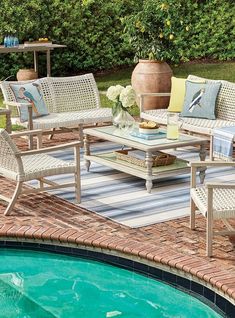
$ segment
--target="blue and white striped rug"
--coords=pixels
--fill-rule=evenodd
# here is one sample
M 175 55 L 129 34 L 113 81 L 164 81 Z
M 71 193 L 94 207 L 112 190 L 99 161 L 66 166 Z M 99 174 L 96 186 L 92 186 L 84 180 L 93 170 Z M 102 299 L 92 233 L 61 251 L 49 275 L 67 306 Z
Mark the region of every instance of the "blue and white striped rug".
M 147 193 L 145 186 L 145 180 L 112 169 L 93 162 L 92 161 L 89 173 L 85 169 L 83 159 L 81 159 L 81 173 L 82 197 L 81 206 L 91 211 L 130 227 L 140 227 L 156 223 L 189 215 L 189 199 L 190 175 L 186 174 L 173 177 L 162 178 L 153 182 L 154 185 L 151 194 Z M 206 180 L 230 181 L 235 180 L 234 170 L 230 168 L 215 168 L 207 170 Z M 176 153 L 180 158 L 190 160 L 199 160 L 198 151 L 196 148 L 185 148 L 183 149 L 177 149 Z M 92 145 L 92 152 L 107 151 L 114 150 L 120 148 L 109 142 L 98 142 Z M 54 191 L 53 193 L 71 202 L 74 202 L 74 191 L 72 188 Z M 52 154 L 56 157 L 65 160 L 72 160 L 73 156 L 72 149 L 65 152 L 59 152 Z M 58 180 L 67 182 L 71 175 L 53 177 L 53 180 Z M 81 151 L 83 158 L 83 149 Z

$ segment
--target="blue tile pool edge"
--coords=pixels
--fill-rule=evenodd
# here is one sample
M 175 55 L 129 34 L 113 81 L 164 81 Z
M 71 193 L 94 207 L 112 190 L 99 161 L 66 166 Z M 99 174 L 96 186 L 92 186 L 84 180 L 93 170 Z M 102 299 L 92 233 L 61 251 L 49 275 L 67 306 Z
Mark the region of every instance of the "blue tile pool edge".
M 86 258 L 106 263 L 125 269 L 136 272 L 171 285 L 171 286 L 191 295 L 197 298 L 225 318 L 235 318 L 235 306 L 225 298 L 218 294 L 214 291 L 199 283 L 189 279 L 164 270 L 157 267 L 153 267 L 149 265 L 119 256 L 98 251 L 93 251 L 85 248 L 73 247 L 69 246 L 39 243 L 22 241 L 23 242 L 10 240 L 8 241 L 0 241 L 0 248 L 6 248 L 31 250 L 49 252 L 60 254 L 70 255 L 70 256 Z

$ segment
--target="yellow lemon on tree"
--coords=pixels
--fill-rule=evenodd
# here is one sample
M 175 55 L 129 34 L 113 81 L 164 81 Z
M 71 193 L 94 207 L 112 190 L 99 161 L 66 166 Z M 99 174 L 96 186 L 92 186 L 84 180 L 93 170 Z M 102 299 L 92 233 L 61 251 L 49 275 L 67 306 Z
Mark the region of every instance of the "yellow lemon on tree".
M 174 39 L 174 35 L 172 34 L 170 34 L 169 37 L 170 40 L 173 40 Z
M 169 27 L 171 24 L 170 20 L 167 20 L 166 23 Z
M 189 31 L 189 26 L 186 26 L 185 30 L 186 28 L 186 31 Z
M 163 33 L 160 33 L 159 36 L 159 38 L 163 38 L 164 37 Z

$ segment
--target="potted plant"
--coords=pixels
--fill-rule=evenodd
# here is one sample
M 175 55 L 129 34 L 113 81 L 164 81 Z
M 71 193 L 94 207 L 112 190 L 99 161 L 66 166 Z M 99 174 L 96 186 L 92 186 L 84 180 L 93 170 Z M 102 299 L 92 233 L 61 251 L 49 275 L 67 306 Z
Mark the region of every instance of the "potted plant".
M 172 70 L 166 61 L 175 61 L 175 53 L 178 39 L 177 38 L 177 32 L 183 25 L 183 21 L 181 21 L 179 17 L 176 17 L 176 12 L 180 7 L 180 0 L 177 8 L 177 3 L 170 6 L 167 2 L 163 3 L 155 0 L 144 0 L 142 11 L 133 14 L 127 17 L 124 21 L 126 33 L 131 44 L 135 52 L 135 59 L 140 61 L 136 66 L 132 74 L 132 85 L 135 90 L 137 95 L 141 93 L 155 92 L 170 92 L 171 84 Z M 145 109 L 164 108 L 168 106 L 169 101 L 169 97 L 149 97 L 145 99 Z

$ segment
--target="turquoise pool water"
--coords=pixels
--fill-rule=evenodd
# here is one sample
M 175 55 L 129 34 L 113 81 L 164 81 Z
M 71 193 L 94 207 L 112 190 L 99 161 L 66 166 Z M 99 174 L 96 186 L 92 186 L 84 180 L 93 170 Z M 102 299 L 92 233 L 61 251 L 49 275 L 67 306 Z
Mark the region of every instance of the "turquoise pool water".
M 222 317 L 199 300 L 168 285 L 139 274 L 103 263 L 64 255 L 32 251 L 0 249 L 0 318 L 11 318 L 50 318 L 54 317 L 65 318 L 110 318 L 117 317 L 136 318 L 140 317 L 151 318 L 161 317 L 168 318 L 195 318 L 217 318 Z

